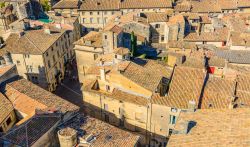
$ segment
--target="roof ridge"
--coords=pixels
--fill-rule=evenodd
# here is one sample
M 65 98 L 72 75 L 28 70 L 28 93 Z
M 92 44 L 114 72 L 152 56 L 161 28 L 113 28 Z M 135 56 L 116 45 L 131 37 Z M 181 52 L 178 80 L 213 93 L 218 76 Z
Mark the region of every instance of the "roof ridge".
M 25 34 L 24 37 L 28 39 L 28 41 L 32 44 L 42 53 L 44 52 L 42 51 L 40 51 L 42 50 L 37 47 L 39 46 L 36 46 L 34 42 L 29 39 Z

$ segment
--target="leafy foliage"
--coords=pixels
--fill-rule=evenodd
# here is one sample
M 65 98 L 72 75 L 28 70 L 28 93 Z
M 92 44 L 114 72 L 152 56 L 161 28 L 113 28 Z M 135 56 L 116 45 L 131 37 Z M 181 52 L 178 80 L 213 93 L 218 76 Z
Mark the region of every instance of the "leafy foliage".
M 51 7 L 48 0 L 43 0 L 42 2 L 41 0 L 41 4 L 43 8 L 43 10 L 47 12 L 51 10 Z
M 5 2 L 0 2 L 0 8 L 6 7 L 5 6 Z

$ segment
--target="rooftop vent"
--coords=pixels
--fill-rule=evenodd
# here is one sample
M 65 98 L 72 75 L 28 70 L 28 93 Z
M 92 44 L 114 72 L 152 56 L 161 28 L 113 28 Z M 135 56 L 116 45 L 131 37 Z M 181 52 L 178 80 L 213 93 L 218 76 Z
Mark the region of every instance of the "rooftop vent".
M 191 112 L 195 112 L 196 106 L 196 102 L 194 100 L 190 100 L 188 103 L 188 110 Z

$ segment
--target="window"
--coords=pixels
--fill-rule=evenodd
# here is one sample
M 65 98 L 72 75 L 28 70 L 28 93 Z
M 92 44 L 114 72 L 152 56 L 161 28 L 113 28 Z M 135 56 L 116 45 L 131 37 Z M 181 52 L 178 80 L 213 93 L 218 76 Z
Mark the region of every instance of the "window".
M 104 38 L 107 39 L 107 35 L 105 35 Z
M 19 66 L 20 62 L 18 59 L 16 62 Z
M 161 41 L 163 42 L 165 38 L 164 39 L 164 35 L 161 36 Z
M 90 23 L 93 23 L 93 18 L 90 18 Z
M 58 59 L 60 55 L 58 50 L 57 53 Z
M 53 53 L 54 48 L 52 46 L 51 50 Z M 56 45 L 57 47 L 57 42 Z
M 108 22 L 107 21 L 107 17 L 104 18 L 104 23 Z
M 97 21 L 98 25 L 100 22 L 100 18 L 98 16 Z
M 176 116 L 172 115 L 170 115 L 170 122 L 168 123 L 173 124 L 177 123 L 176 122 Z
M 224 42 L 226 41 L 222 42 L 222 46 L 226 46 L 226 42 Z
M 9 117 L 6 122 L 7 124 L 8 127 L 12 121 L 11 118 L 12 117 Z
M 104 110 L 108 111 L 108 104 L 104 104 Z
M 32 72 L 32 67 L 33 69 L 32 65 L 27 65 L 26 67 L 28 72 Z
M 94 59 L 95 61 L 98 57 L 98 54 L 94 54 Z
M 86 14 L 84 13 L 86 12 L 82 12 L 82 15 Z
M 25 54 L 24 56 L 25 58 L 29 58 L 30 57 L 29 54 Z
M 31 78 L 33 83 L 37 83 L 38 85 L 38 77 L 36 76 L 32 76 Z
M 90 15 L 93 15 L 93 12 L 90 12 Z
M 122 119 L 120 119 L 119 125 L 120 127 L 124 127 L 124 120 Z
M 108 85 L 106 85 L 106 91 L 109 91 L 110 90 L 110 86 Z
M 51 66 L 50 61 L 48 61 L 48 66 L 50 69 Z
M 114 11 L 111 12 L 113 16 L 115 13 Z
M 0 132 L 3 132 L 3 129 L 1 125 L 0 128 Z
M 156 24 L 155 27 L 156 28 L 160 28 L 160 24 Z
M 55 62 L 55 56 L 53 54 L 53 62 Z
M 46 57 L 48 57 L 48 52 L 46 52 Z
M 85 23 L 85 18 L 83 18 L 82 21 L 82 23 Z
M 100 15 L 100 12 L 98 10 L 97 14 Z

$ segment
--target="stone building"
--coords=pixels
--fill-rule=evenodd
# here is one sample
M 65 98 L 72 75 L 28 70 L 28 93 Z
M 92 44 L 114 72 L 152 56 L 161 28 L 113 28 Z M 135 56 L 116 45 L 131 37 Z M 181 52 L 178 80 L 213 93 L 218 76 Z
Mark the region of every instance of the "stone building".
M 150 0 L 144 1 L 142 4 L 140 0 L 133 1 L 135 0 L 107 0 L 109 1 L 103 0 L 93 0 L 95 1 L 89 0 L 85 0 L 81 2 L 80 3 L 80 7 L 78 2 L 76 1 L 71 1 L 63 0 L 54 6 L 53 8 L 56 12 L 63 13 L 68 13 L 70 7 L 70 11 L 78 11 L 79 19 L 80 22 L 83 26 L 83 31 L 86 32 L 92 31 L 93 29 L 100 30 L 98 29 L 103 29 L 106 23 L 111 19 L 117 15 L 125 14 L 129 12 L 135 12 L 133 11 L 142 12 L 164 12 L 168 11 L 172 9 L 172 2 L 167 0 L 158 0 L 156 1 L 152 4 Z M 75 8 L 78 7 L 80 8 Z
M 74 43 L 75 44 L 75 48 L 74 49 L 76 54 L 76 58 L 78 69 L 79 78 L 81 79 L 88 68 L 89 67 L 93 65 L 100 55 L 106 54 L 113 53 L 115 49 L 116 49 L 123 46 L 123 32 L 122 28 L 118 26 L 113 24 L 113 25 L 106 26 L 104 30 L 100 32 L 97 32 L 93 31 L 89 33 Z
M 4 30 L 5 31 L 9 29 L 9 24 L 10 24 L 16 20 L 17 20 L 17 16 L 15 12 L 14 11 L 13 5 L 8 5 L 5 7 L 0 9 L 0 30 Z
M 166 95 L 168 79 L 171 73 L 171 70 L 168 70 L 163 66 L 159 64 L 154 61 L 148 60 L 144 61 L 138 60 L 137 62 L 133 61 L 126 61 L 123 59 L 115 63 L 111 66 L 106 63 L 96 65 L 91 67 L 86 71 L 83 83 L 83 87 L 84 103 L 87 107 L 88 114 L 117 126 L 136 132 L 143 135 L 142 143 L 146 144 L 152 139 L 154 139 L 150 137 L 150 124 L 151 114 L 150 116 L 151 108 L 149 102 L 152 96 L 156 94 L 162 95 Z M 157 131 L 151 133 L 156 133 L 160 136 L 151 136 L 157 139 L 161 138 L 164 139 L 160 141 L 163 145 L 166 140 L 166 136 L 168 131 L 162 130 L 163 131 L 160 135 Z M 116 58 L 118 57 L 117 53 L 122 51 L 121 50 L 116 53 L 114 57 Z M 169 125 L 164 123 L 162 127 L 166 127 Z M 155 74 L 159 72 L 161 74 Z M 149 76 L 151 80 L 148 79 Z M 161 136 L 162 134 L 165 138 Z M 168 119 L 168 115 L 166 119 Z
M 5 133 L 0 135 L 0 146 L 54 146 L 65 145 L 65 140 L 66 142 L 66 146 L 71 143 L 74 145 L 82 145 L 84 146 L 89 145 L 106 147 L 114 145 L 117 146 L 125 146 L 123 145 L 134 147 L 139 145 L 140 136 L 115 127 L 96 119 L 87 116 L 79 111 L 79 107 L 47 91 L 32 83 L 25 79 L 20 79 L 7 83 L 2 89 L 0 101 L 0 124 L 1 128 L 0 132 L 4 131 Z M 74 136 L 68 135 L 70 130 L 74 130 L 75 134 Z M 21 121 L 16 122 L 16 118 Z M 83 135 L 75 135 L 79 133 Z M 15 127 L 11 127 L 15 124 Z M 70 127 L 72 129 L 66 129 Z M 8 131 L 5 129 L 11 129 Z M 68 140 L 70 138 L 73 140 Z
M 8 52 L 11 56 L 13 63 L 16 64 L 19 75 L 35 83 L 48 90 L 53 91 L 55 90 L 57 85 L 61 82 L 64 77 L 65 71 L 65 64 L 68 60 L 72 58 L 72 52 L 69 47 L 71 43 L 70 34 L 66 30 L 59 27 L 51 27 L 47 26 L 42 29 L 25 31 L 18 34 L 15 33 L 10 35 L 6 41 L 4 46 L 1 50 L 2 55 L 3 54 Z M 43 40 L 43 42 L 40 41 Z

